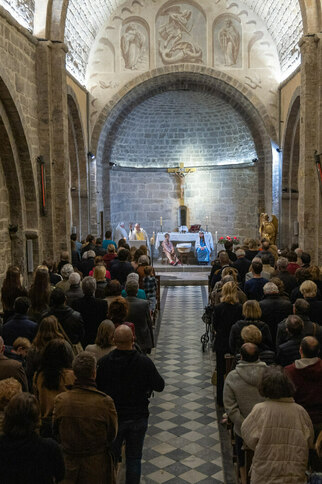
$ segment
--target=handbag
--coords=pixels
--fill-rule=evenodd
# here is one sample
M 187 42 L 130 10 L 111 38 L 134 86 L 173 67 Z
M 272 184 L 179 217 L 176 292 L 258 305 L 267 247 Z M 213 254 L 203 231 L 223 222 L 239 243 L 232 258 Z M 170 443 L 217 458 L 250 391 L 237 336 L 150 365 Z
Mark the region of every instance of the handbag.
M 76 356 L 83 351 L 84 351 L 81 343 L 79 342 L 78 342 L 74 344 L 71 342 L 67 334 L 60 323 L 58 321 L 58 326 L 60 331 L 64 337 L 65 339 L 70 345 L 75 356 Z

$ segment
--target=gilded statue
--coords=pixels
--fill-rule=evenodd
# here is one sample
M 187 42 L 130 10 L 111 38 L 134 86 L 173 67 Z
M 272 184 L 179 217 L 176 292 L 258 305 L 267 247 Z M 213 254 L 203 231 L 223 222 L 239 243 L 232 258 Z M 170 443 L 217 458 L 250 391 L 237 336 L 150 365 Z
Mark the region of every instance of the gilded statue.
M 275 245 L 276 243 L 277 234 L 278 230 L 278 220 L 276 216 L 272 214 L 272 218 L 270 221 L 268 214 L 266 213 L 261 213 L 260 218 L 260 227 L 259 232 L 261 236 L 261 238 L 265 238 L 269 240 L 270 244 Z

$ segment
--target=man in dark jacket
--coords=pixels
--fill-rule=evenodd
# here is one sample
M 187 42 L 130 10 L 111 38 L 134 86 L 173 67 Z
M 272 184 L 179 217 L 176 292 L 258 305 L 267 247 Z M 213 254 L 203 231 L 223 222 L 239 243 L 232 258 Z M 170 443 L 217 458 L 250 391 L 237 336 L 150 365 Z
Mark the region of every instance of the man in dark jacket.
M 137 341 L 143 353 L 150 353 L 152 348 L 154 347 L 154 341 L 152 327 L 152 323 L 149 302 L 140 298 L 136 297 L 139 289 L 139 285 L 135 280 L 131 279 L 126 284 L 125 289 L 127 293 L 126 299 L 129 306 L 127 318 L 127 321 L 133 323 L 135 327 L 135 332 Z
M 84 326 L 82 317 L 80 313 L 74 310 L 70 307 L 66 305 L 66 297 L 64 292 L 61 289 L 57 288 L 52 291 L 50 298 L 50 311 L 44 316 L 54 315 L 58 320 L 64 331 L 73 345 L 81 341 L 82 341 L 84 333 Z
M 274 283 L 269 282 L 265 284 L 263 289 L 264 293 L 264 299 L 259 302 L 262 312 L 262 319 L 269 327 L 271 334 L 273 343 L 275 343 L 278 324 L 283 320 L 293 313 L 293 307 L 291 303 L 287 300 L 280 296 L 278 288 Z
M 133 335 L 131 329 L 125 325 L 121 325 L 115 330 L 114 339 L 116 349 L 99 360 L 96 379 L 98 388 L 113 398 L 118 416 L 118 433 L 113 445 L 116 461 L 120 458 L 122 444 L 125 440 L 126 450 L 126 482 L 133 484 L 139 484 L 141 472 L 141 462 L 144 439 L 148 424 L 149 412 L 148 408 L 150 395 L 154 391 L 161 392 L 164 388 L 164 381 L 158 372 L 154 364 L 148 357 L 133 350 Z
M 292 315 L 287 318 L 286 322 L 286 326 L 289 337 L 288 341 L 280 345 L 277 350 L 277 363 L 284 367 L 292 364 L 295 360 L 300 358 L 299 349 L 302 337 L 303 327 L 304 327 L 303 322 L 299 316 Z
M 265 255 L 267 255 L 269 259 L 269 263 L 273 268 L 275 264 L 275 259 L 271 251 L 269 250 L 270 246 L 270 242 L 266 239 L 265 238 L 261 240 L 262 250 L 257 253 L 256 257 L 262 258 Z
M 133 266 L 128 261 L 129 251 L 124 248 L 120 248 L 117 254 L 117 258 L 111 262 L 110 269 L 111 279 L 117 279 L 123 287 L 124 288 L 127 277 L 128 274 L 134 272 Z
M 85 334 L 82 342 L 84 347 L 95 342 L 98 328 L 101 322 L 106 319 L 108 306 L 107 301 L 100 299 L 94 297 L 96 289 L 96 281 L 93 277 L 89 276 L 83 279 L 82 284 L 82 290 L 84 295 L 82 298 L 75 300 L 71 303 L 72 308 L 80 313 L 84 322 Z
M 28 319 L 27 314 L 28 310 L 30 306 L 30 300 L 25 297 L 17 297 L 14 303 L 14 313 L 12 317 L 4 324 L 2 332 L 3 337 L 6 345 L 12 346 L 17 337 L 22 337 L 27 338 L 31 342 L 32 342 L 37 332 L 38 326 L 35 322 Z
M 277 270 L 272 275 L 272 277 L 277 277 L 283 282 L 284 286 L 285 292 L 290 296 L 293 289 L 297 286 L 297 282 L 294 276 L 287 271 L 288 261 L 285 257 L 280 257 L 277 261 L 276 266 L 277 264 Z
M 238 270 L 239 278 L 241 285 L 242 290 L 244 288 L 245 278 L 246 274 L 250 271 L 249 270 L 251 263 L 245 256 L 245 251 L 242 249 L 238 249 L 236 252 L 237 260 L 231 265 Z

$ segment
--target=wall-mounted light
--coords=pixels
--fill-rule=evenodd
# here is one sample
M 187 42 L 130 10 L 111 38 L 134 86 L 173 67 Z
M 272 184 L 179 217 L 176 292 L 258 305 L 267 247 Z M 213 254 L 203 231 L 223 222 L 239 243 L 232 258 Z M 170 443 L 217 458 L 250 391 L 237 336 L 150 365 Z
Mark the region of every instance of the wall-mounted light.
M 276 148 L 276 151 L 279 153 L 283 152 L 282 151 L 282 149 L 280 148 Z
M 117 166 L 117 164 L 113 162 L 109 162 L 109 166 L 112 167 Z
M 254 163 L 257 163 L 258 162 L 258 158 L 256 158 L 252 159 L 253 164 Z
M 93 154 L 90 150 L 87 154 L 88 158 L 90 158 L 92 161 L 95 160 L 96 157 L 95 154 Z
M 72 192 L 77 190 L 77 187 L 73 186 L 69 189 L 72 191 Z

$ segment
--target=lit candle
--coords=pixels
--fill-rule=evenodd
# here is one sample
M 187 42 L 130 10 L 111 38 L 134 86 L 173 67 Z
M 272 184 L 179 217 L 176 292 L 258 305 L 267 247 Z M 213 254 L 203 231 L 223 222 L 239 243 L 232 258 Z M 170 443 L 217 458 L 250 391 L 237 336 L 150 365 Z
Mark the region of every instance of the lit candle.
M 160 218 L 160 226 L 162 226 L 162 215 Z

